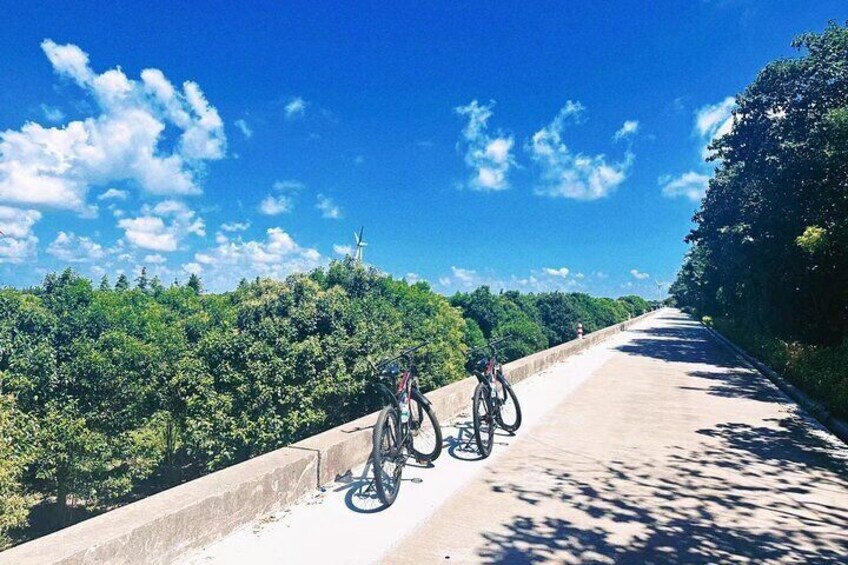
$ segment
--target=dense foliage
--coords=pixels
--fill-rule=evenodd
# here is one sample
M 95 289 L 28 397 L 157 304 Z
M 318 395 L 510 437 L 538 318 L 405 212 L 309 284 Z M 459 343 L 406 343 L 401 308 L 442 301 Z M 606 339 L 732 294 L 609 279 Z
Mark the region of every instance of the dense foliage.
M 446 299 L 421 282 L 411 285 L 348 261 L 284 280 L 243 281 L 235 291 L 219 295 L 201 293 L 202 281 L 194 276 L 189 285 L 166 288 L 142 273 L 133 285 L 123 276 L 112 286 L 105 278 L 97 286 L 70 271 L 47 277 L 38 289 L 0 289 L 0 466 L 0 548 L 11 535 L 18 540 L 65 525 L 90 512 L 99 511 L 298 440 L 367 413 L 378 406 L 368 359 L 376 359 L 422 340 L 431 342 L 416 359 L 426 390 L 463 378 L 466 347 L 506 333 L 517 336 L 504 352 L 512 359 L 572 338 L 578 319 L 590 331 L 644 312 L 649 304 L 635 296 L 618 301 L 561 293 L 527 295 L 511 292 L 495 295 L 486 288 Z M 21 530 L 29 517 L 33 529 Z
M 824 358 L 840 362 L 848 335 L 848 28 L 831 23 L 822 34 L 803 34 L 793 44 L 803 52 L 798 58 L 775 61 L 764 68 L 748 88 L 737 96 L 733 129 L 710 146 L 719 164 L 695 219 L 697 226 L 688 237 L 693 246 L 671 291 L 679 304 L 718 319 L 730 319 L 740 336 L 760 336 L 759 342 L 781 341 L 787 351 L 811 350 L 806 346 L 833 349 L 833 353 L 808 353 L 820 372 L 803 378 L 791 369 L 787 374 L 830 406 L 845 413 L 848 407 L 835 391 L 848 388 L 848 364 L 821 367 Z

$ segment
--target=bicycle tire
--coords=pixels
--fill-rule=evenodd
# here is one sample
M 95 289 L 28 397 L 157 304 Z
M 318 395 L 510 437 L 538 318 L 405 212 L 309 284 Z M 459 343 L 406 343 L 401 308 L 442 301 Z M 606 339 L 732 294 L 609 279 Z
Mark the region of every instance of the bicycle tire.
M 519 428 L 522 422 L 522 411 L 516 394 L 511 386 L 502 373 L 498 373 L 497 378 L 502 385 L 503 393 L 503 399 L 502 397 L 495 415 L 498 424 L 501 428 L 510 433 L 515 433 Z M 514 406 L 515 417 L 508 420 L 504 416 L 504 408 L 510 400 Z
M 393 406 L 386 406 L 380 413 L 374 429 L 372 441 L 372 462 L 375 488 L 379 499 L 387 507 L 394 503 L 400 489 L 403 466 L 403 462 L 398 460 L 402 457 L 402 447 L 399 442 L 399 420 L 397 412 Z M 388 464 L 394 464 L 387 472 L 384 467 Z
M 417 461 L 423 463 L 429 463 L 437 459 L 441 453 L 443 439 L 440 425 L 431 405 L 422 399 L 415 398 L 421 393 L 414 392 L 410 400 L 410 417 L 411 439 L 410 450 Z M 415 429 L 416 423 L 420 428 Z
M 492 405 L 490 397 L 490 388 L 482 383 L 478 383 L 474 392 L 472 409 L 474 430 L 478 451 L 482 458 L 487 458 L 491 453 L 494 441 L 494 419 L 492 416 Z

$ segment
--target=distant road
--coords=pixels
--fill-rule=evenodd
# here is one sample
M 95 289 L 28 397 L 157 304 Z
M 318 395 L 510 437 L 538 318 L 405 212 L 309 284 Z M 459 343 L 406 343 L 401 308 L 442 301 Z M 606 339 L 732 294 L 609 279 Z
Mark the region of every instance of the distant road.
M 698 324 L 678 312 L 668 311 L 516 387 L 529 418 L 516 437 L 500 436 L 490 460 L 468 461 L 473 455 L 458 448 L 469 427 L 462 421 L 444 429 L 449 448 L 431 469 L 407 468 L 406 480 L 395 506 L 383 512 L 367 513 L 377 502 L 362 492 L 364 481 L 351 479 L 255 527 L 230 536 L 191 559 L 194 563 L 227 562 L 397 563 L 678 562 L 777 561 L 810 563 L 845 560 L 848 555 L 848 448 L 806 416 L 763 377 L 745 368 Z

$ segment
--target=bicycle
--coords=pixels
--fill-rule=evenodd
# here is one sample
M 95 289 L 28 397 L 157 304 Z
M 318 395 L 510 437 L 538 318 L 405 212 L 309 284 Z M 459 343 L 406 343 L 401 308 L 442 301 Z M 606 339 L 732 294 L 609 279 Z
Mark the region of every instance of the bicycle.
M 419 463 L 430 463 L 438 458 L 442 449 L 442 435 L 440 425 L 428 399 L 420 392 L 418 378 L 412 354 L 429 343 L 425 342 L 407 349 L 394 357 L 372 365 L 379 379 L 395 380 L 394 390 L 379 380 L 377 386 L 388 402 L 380 412 L 373 433 L 372 461 L 374 472 L 374 483 L 379 500 L 387 507 L 394 502 L 400 489 L 402 472 L 410 455 Z M 403 359 L 406 368 L 401 370 L 396 361 Z
M 474 430 L 474 439 L 481 457 L 485 458 L 489 456 L 493 448 L 495 428 L 499 427 L 511 434 L 515 433 L 521 425 L 522 417 L 521 409 L 516 394 L 504 374 L 498 358 L 497 345 L 512 336 L 506 336 L 469 351 L 469 356 L 477 351 L 488 348 L 491 354 L 480 359 L 473 365 L 472 372 L 477 378 L 479 382 L 475 388 L 472 404 L 472 411 Z

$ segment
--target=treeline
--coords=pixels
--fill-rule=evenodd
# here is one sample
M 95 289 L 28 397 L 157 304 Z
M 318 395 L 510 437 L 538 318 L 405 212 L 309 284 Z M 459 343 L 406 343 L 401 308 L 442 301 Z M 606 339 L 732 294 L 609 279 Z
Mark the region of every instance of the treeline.
M 740 342 L 843 417 L 848 417 L 848 205 L 848 28 L 831 23 L 822 34 L 810 33 L 798 37 L 792 44 L 802 52 L 798 58 L 774 61 L 765 67 L 747 89 L 736 97 L 733 130 L 713 142 L 711 149 L 718 166 L 694 222 L 698 223 L 687 239 L 693 245 L 671 290 L 678 304 L 717 319 L 716 323 Z
M 597 299 L 581 294 L 492 294 L 487 287 L 446 298 L 432 291 L 426 283 L 409 284 L 347 261 L 281 281 L 269 280 L 243 281 L 236 290 L 223 294 L 201 294 L 201 280 L 193 276 L 189 285 L 165 287 L 142 274 L 132 286 L 124 276 L 111 286 L 106 278 L 97 286 L 70 271 L 46 277 L 40 288 L 0 291 L 0 545 L 33 537 L 98 512 L 285 445 L 375 410 L 380 397 L 369 387 L 373 379 L 367 359 L 376 359 L 423 339 L 432 342 L 417 358 L 424 388 L 431 389 L 465 377 L 465 350 L 489 337 L 511 334 L 516 337 L 505 352 L 512 359 L 573 338 L 578 319 L 588 332 L 642 313 L 650 306 L 642 298 Z

